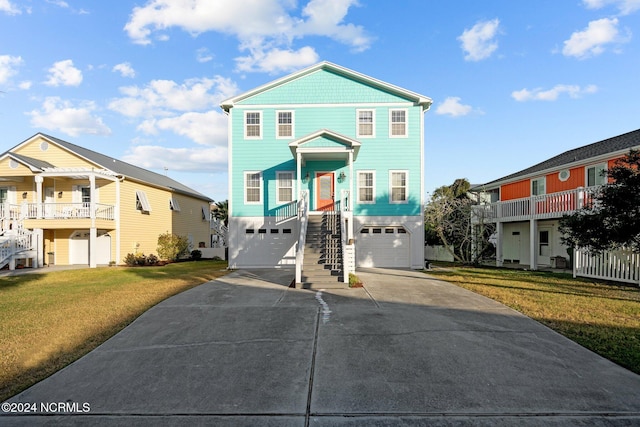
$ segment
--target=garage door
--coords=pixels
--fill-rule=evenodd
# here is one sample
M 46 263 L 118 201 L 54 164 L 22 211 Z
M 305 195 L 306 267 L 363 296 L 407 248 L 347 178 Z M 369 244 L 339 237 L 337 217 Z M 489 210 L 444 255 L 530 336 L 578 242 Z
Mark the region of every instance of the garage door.
M 411 264 L 410 249 L 410 235 L 404 227 L 390 226 L 365 226 L 360 231 L 357 237 L 356 246 L 356 261 L 358 267 L 404 267 L 409 268 Z

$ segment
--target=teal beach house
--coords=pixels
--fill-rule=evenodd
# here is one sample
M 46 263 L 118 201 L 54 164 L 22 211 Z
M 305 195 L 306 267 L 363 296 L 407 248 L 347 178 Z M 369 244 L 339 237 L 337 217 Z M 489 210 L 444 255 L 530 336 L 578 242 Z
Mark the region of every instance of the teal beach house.
M 221 102 L 221 106 L 229 119 L 229 267 L 234 268 L 276 267 L 296 269 L 296 284 L 342 282 L 358 267 L 422 268 L 424 248 L 424 123 L 423 116 L 433 102 L 429 98 L 329 62 L 322 62 Z

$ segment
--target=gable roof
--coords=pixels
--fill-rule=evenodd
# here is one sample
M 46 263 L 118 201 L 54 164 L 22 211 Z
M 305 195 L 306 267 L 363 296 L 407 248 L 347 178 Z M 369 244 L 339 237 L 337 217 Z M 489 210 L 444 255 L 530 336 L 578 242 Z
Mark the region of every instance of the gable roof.
M 195 197 L 210 202 L 212 199 L 168 177 L 133 165 L 85 148 L 46 134 L 38 133 L 19 144 L 1 155 L 0 157 L 10 156 L 22 161 L 32 167 L 35 167 L 42 171 L 46 168 L 56 167 L 48 162 L 13 153 L 12 150 L 39 136 L 75 154 L 96 165 L 113 172 L 118 175 L 122 176 L 146 183 L 154 186 L 163 187 L 173 191 Z
M 332 63 L 327 61 L 324 61 L 273 81 L 249 91 L 225 100 L 221 102 L 220 107 L 227 113 L 236 103 L 260 93 L 274 88 L 301 77 L 315 72 L 319 70 L 328 70 L 337 74 L 345 76 L 352 79 L 411 100 L 423 107 L 423 111 L 427 111 L 430 107 L 432 103 L 431 98 L 416 93 L 371 77 Z
M 347 153 L 351 148 L 354 153 L 354 161 L 357 156 L 361 145 L 359 141 L 327 129 L 322 129 L 302 137 L 289 143 L 290 150 L 295 158 L 297 152 L 313 154 L 331 153 Z
M 15 153 L 8 152 L 7 155 L 11 158 L 28 167 L 33 171 L 40 171 L 46 168 L 55 167 L 51 163 L 41 160 L 22 155 Z
M 640 146 L 640 129 L 567 151 L 542 162 L 520 171 L 487 183 L 473 188 L 475 190 L 505 182 L 529 176 L 538 175 L 565 167 L 574 166 L 583 163 L 587 163 L 589 159 L 595 160 L 602 156 L 611 155 L 621 155 L 633 148 Z

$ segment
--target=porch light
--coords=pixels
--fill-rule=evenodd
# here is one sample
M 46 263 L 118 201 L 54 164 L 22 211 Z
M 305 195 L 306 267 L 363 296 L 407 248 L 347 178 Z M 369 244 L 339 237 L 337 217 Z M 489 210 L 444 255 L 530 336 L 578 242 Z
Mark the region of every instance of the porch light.
M 308 183 L 310 179 L 310 175 L 309 172 L 307 172 L 303 179 L 303 183 Z
M 22 193 L 22 198 L 25 199 L 26 199 L 28 194 L 26 191 Z
M 344 172 L 345 171 L 341 171 L 338 177 L 339 182 L 343 182 L 345 180 L 346 176 Z
M 62 190 L 61 192 L 60 190 L 58 193 L 58 198 L 62 198 L 63 194 Z

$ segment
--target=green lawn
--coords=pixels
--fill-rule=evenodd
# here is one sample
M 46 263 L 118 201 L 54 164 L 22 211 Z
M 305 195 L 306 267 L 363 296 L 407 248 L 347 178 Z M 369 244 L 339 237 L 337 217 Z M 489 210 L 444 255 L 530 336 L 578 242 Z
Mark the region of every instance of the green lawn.
M 46 377 L 87 353 L 122 329 L 151 307 L 169 297 L 227 273 L 225 261 L 174 262 L 165 266 L 145 267 L 110 267 L 61 271 L 46 273 L 46 269 L 37 270 L 46 274 L 30 274 L 0 277 L 0 375 L 0 402 Z
M 587 348 L 619 364 L 640 375 L 640 287 L 604 283 L 586 279 L 574 279 L 568 274 L 490 268 L 450 267 L 435 267 L 429 274 L 500 302 L 542 323 Z

